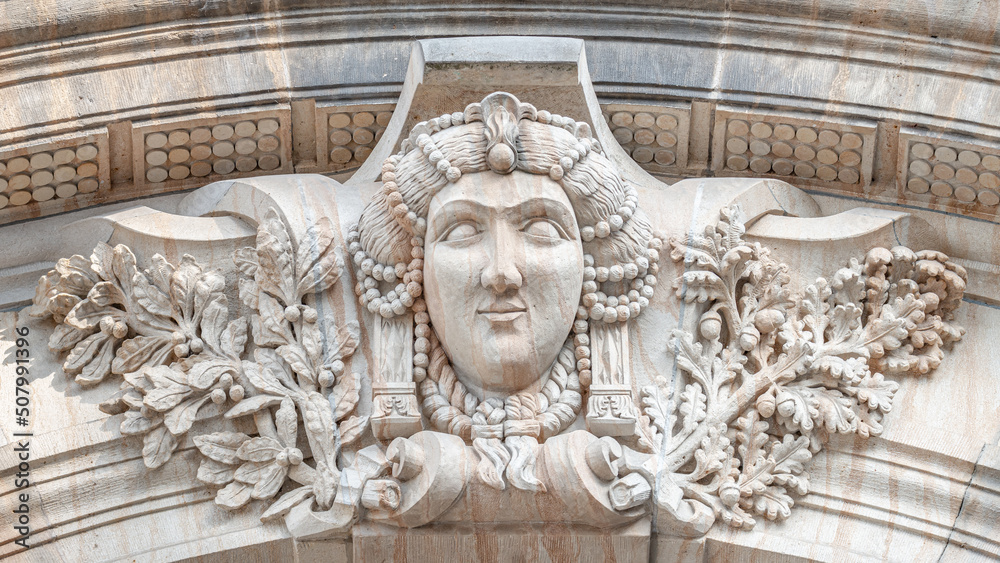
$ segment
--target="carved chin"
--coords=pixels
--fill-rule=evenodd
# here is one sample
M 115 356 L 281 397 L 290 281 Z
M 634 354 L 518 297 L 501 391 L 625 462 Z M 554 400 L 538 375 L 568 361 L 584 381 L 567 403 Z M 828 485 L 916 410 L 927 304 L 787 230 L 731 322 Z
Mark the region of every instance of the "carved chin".
M 553 346 L 546 342 L 536 342 L 517 331 L 500 330 L 496 327 L 485 328 L 477 334 L 451 335 L 442 340 L 442 344 L 460 381 L 481 398 L 492 397 L 503 397 L 527 389 L 540 380 L 558 354 L 559 344 Z M 552 348 L 551 354 L 538 352 Z M 470 341 L 470 335 L 479 342 Z

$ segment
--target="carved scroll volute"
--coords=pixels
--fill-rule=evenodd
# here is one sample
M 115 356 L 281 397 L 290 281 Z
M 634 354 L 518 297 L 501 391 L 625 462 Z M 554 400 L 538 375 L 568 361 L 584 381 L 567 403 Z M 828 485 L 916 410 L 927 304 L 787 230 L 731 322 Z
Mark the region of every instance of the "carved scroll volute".
M 592 323 L 590 332 L 591 342 L 592 380 L 586 418 L 588 430 L 598 436 L 630 436 L 634 434 L 637 417 L 637 411 L 633 403 L 630 376 L 628 330 L 626 323 Z
M 398 437 L 408 437 L 422 429 L 418 403 L 415 395 L 416 385 L 413 379 L 413 314 L 407 314 L 389 319 L 379 316 L 375 318 L 374 340 L 375 368 L 372 378 L 373 412 L 371 419 L 373 433 L 379 440 L 388 441 Z

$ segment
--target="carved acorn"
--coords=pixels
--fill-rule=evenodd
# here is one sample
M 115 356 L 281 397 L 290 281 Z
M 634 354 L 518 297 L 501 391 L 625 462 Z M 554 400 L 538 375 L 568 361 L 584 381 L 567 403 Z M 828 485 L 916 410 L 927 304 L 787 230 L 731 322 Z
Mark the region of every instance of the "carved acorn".
M 794 395 L 785 391 L 781 391 L 777 397 L 777 410 L 780 415 L 784 417 L 791 416 L 795 411 L 795 404 Z
M 702 337 L 708 340 L 714 340 L 718 339 L 721 333 L 722 323 L 721 317 L 716 310 L 711 310 L 702 315 L 699 325 L 699 330 Z
M 773 392 L 773 388 L 757 398 L 756 407 L 758 411 L 763 418 L 767 418 L 773 415 L 776 407 L 776 401 Z
M 724 504 L 731 507 L 735 506 L 738 502 L 741 494 L 738 486 L 734 483 L 729 482 L 722 485 L 719 490 L 719 495 Z
M 740 335 L 739 342 L 741 348 L 745 351 L 751 351 L 758 345 L 760 337 L 760 332 L 754 327 L 750 326 L 744 328 Z
M 761 334 L 766 334 L 772 332 L 781 326 L 785 321 L 785 316 L 781 311 L 774 309 L 766 309 L 758 312 L 755 316 L 755 326 Z

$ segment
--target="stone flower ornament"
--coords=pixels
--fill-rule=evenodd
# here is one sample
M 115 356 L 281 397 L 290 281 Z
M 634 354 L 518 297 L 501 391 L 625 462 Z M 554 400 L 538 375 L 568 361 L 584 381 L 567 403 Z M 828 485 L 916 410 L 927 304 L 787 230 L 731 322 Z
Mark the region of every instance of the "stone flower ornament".
M 876 248 L 795 295 L 785 270 L 760 244 L 746 241 L 738 207 L 723 208 L 718 224 L 663 242 L 639 207 L 638 195 L 603 152 L 586 124 L 544 111 L 499 92 L 458 112 L 419 123 L 382 167 L 382 184 L 344 240 L 326 218 L 296 233 L 275 209 L 259 223 L 256 246 L 237 253 L 239 304 L 229 303 L 224 273 L 207 271 L 188 256 L 176 267 L 157 255 L 143 271 L 128 248 L 100 246 L 89 259 L 74 255 L 41 279 L 32 314 L 52 317 L 57 325 L 49 346 L 66 354 L 65 371 L 86 386 L 120 374 L 123 388 L 101 408 L 122 416 L 121 432 L 143 436 L 146 466 L 160 467 L 189 432 L 203 456 L 197 478 L 218 489 L 216 503 L 235 510 L 258 498 L 269 503 L 262 519 L 283 518 L 294 536 L 345 535 L 360 518 L 411 528 L 437 521 L 513 522 L 525 519 L 518 505 L 573 523 L 604 527 L 626 524 L 655 512 L 657 532 L 690 537 L 704 534 L 718 518 L 738 528 L 788 516 L 796 495 L 808 493 L 807 463 L 832 433 L 878 434 L 898 385 L 884 375 L 932 371 L 964 331 L 952 320 L 965 288 L 965 271 L 939 252 Z M 676 331 L 651 383 L 634 392 L 628 335 L 653 297 L 664 252 L 682 268 L 673 292 L 657 291 L 657 300 L 677 298 L 698 321 Z M 354 265 L 355 291 L 371 341 L 360 342 L 355 323 L 337 324 L 322 298 L 343 280 L 345 261 Z M 350 360 L 358 345 L 370 347 L 369 374 L 353 373 Z M 510 507 L 483 515 L 483 503 Z

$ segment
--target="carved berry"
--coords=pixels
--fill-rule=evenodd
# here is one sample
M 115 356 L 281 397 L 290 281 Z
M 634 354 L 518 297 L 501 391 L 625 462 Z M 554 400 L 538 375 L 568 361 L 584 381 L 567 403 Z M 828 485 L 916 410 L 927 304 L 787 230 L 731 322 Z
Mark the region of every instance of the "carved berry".
M 202 352 L 204 348 L 204 342 L 199 338 L 195 338 L 190 341 L 190 351 L 196 354 Z
M 310 324 L 318 322 L 318 312 L 314 308 L 310 307 L 305 307 L 302 313 L 302 317 L 305 322 Z
M 332 386 L 334 384 L 335 380 L 334 374 L 329 370 L 324 369 L 321 372 L 318 379 L 320 386 L 324 388 Z
M 289 457 L 286 449 L 277 454 L 275 459 L 275 463 L 280 466 L 285 467 L 289 465 Z
M 234 402 L 238 402 L 243 399 L 245 395 L 245 391 L 242 385 L 233 385 L 229 390 L 229 396 Z
M 222 404 L 226 399 L 226 392 L 221 389 L 214 389 L 211 394 L 211 399 L 213 403 L 218 404 Z
M 128 333 L 128 326 L 123 322 L 115 322 L 112 331 L 112 335 L 116 338 L 120 339 L 125 337 Z
M 300 449 L 296 448 L 288 448 L 288 460 L 291 465 L 297 465 L 301 464 L 304 458 L 303 454 Z
M 301 316 L 301 312 L 299 311 L 298 307 L 294 306 L 289 306 L 285 308 L 284 313 L 286 320 L 293 323 L 298 322 Z
M 226 373 L 221 376 L 220 381 L 220 385 L 225 388 L 228 388 L 232 386 L 234 381 L 232 374 Z
M 181 358 L 188 356 L 190 350 L 187 344 L 181 343 L 183 344 L 178 344 L 173 347 L 173 352 L 176 357 Z

